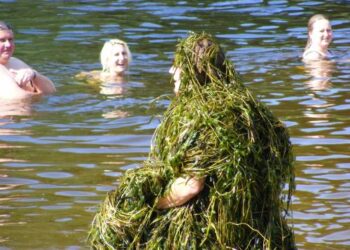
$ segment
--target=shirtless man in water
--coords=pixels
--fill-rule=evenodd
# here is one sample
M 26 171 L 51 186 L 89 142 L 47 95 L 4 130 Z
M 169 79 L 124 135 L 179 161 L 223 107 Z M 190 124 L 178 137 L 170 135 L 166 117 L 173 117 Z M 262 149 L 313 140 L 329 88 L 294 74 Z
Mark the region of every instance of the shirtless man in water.
M 4 22 L 0 21 L 0 99 L 17 99 L 24 98 L 39 94 L 51 94 L 56 90 L 52 81 L 45 76 L 36 71 L 19 59 L 12 56 L 15 50 L 14 35 L 11 27 Z

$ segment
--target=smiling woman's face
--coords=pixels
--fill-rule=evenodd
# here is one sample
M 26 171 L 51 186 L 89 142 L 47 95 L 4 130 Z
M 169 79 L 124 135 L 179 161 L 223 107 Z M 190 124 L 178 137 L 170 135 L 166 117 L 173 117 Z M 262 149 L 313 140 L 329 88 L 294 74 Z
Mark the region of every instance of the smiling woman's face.
M 309 35 L 313 44 L 317 46 L 324 47 L 328 47 L 332 41 L 333 37 L 333 34 L 330 22 L 328 20 L 322 19 L 323 20 L 318 20 L 313 24 L 313 28 L 310 32 Z
M 169 69 L 169 73 L 172 74 L 174 82 L 174 90 L 175 94 L 178 94 L 179 93 L 180 83 L 181 85 L 180 77 L 181 69 L 177 67 L 173 66 Z
M 127 50 L 126 50 L 124 45 L 120 44 L 117 44 L 113 46 L 109 59 L 109 67 L 111 72 L 114 72 L 118 74 L 122 74 L 127 70 L 128 66 L 128 55 Z

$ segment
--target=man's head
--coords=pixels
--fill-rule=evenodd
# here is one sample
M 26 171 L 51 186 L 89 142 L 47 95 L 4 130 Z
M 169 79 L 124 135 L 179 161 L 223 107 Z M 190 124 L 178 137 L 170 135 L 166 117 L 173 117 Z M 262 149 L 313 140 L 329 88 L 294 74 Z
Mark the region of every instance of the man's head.
M 0 21 L 0 64 L 6 64 L 9 60 L 13 54 L 15 49 L 14 39 L 14 35 L 11 26 L 2 21 Z

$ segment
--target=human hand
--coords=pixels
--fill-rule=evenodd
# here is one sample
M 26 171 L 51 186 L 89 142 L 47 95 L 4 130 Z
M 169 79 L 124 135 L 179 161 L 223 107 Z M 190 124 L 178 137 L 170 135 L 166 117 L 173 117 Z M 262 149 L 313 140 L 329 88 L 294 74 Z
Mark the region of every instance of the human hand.
M 26 87 L 30 82 L 34 80 L 36 76 L 36 72 L 33 70 L 29 68 L 25 69 L 15 70 L 11 69 L 10 72 L 13 76 L 18 85 L 23 88 L 24 87 Z
M 196 196 L 201 192 L 204 187 L 205 183 L 205 177 L 200 178 L 192 177 L 177 177 L 172 184 L 169 191 L 165 196 L 159 198 L 157 205 L 157 209 L 165 209 L 173 207 L 180 206 L 184 204 Z

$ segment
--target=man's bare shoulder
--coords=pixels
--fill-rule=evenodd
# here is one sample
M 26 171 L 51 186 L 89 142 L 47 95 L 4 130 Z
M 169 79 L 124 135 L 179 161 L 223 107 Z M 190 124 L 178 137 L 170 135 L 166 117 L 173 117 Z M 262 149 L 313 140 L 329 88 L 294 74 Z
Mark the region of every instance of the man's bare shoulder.
M 15 57 L 11 57 L 8 63 L 8 67 L 12 69 L 18 70 L 19 69 L 30 68 L 30 66 L 28 65 L 23 61 Z

